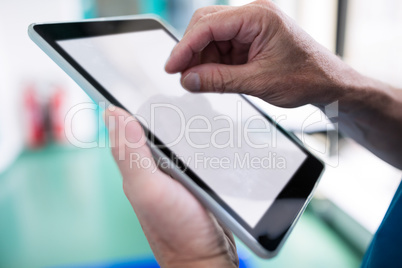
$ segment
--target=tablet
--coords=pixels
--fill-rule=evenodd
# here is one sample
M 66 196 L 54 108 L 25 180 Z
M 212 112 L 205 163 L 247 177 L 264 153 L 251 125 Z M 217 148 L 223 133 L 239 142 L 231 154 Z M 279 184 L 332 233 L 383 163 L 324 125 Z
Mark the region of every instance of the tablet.
M 115 18 L 56 23 L 31 24 L 28 31 L 32 40 L 81 86 L 94 102 L 112 104 L 126 109 L 140 121 L 147 135 L 149 144 L 157 162 L 164 159 L 163 169 L 189 189 L 209 210 L 256 254 L 265 258 L 275 256 L 310 200 L 324 167 L 323 163 L 314 156 L 296 139 L 255 106 L 246 96 L 238 94 L 190 93 L 181 87 L 179 74 L 171 75 L 164 72 L 164 65 L 178 40 L 167 25 L 156 18 L 134 17 Z

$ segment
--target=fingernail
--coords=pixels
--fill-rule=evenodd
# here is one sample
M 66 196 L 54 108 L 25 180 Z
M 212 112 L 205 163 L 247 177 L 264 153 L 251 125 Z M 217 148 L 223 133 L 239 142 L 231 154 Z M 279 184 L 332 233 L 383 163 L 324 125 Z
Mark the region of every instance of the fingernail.
M 184 88 L 190 91 L 200 91 L 201 87 L 200 77 L 199 74 L 191 72 L 188 75 L 187 74 L 183 80 L 182 84 Z

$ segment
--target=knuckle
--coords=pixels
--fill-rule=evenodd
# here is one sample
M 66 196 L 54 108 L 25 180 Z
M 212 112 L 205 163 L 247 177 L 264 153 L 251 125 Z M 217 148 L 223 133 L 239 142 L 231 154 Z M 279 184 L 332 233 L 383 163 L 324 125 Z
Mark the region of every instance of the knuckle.
M 204 7 L 197 9 L 194 13 L 193 17 L 196 18 L 200 19 L 198 18 L 200 18 L 207 13 L 206 8 Z
M 215 76 L 213 80 L 213 85 L 214 91 L 223 93 L 226 92 L 226 89 L 223 74 L 221 70 L 219 69 L 215 72 Z
M 206 15 L 209 15 L 215 12 L 216 10 L 216 6 L 208 6 L 206 7 L 202 7 L 197 9 L 194 13 L 193 17 L 198 19 Z
M 219 68 L 217 69 L 211 73 L 209 85 L 213 92 L 216 92 L 223 93 L 232 91 L 233 87 L 233 81 L 231 73 L 225 68 Z
M 214 15 L 214 13 L 206 13 L 204 14 L 200 17 L 199 22 L 203 24 L 204 23 L 208 23 Z
M 203 7 L 196 10 L 192 18 L 192 19 L 195 23 L 200 22 L 201 22 L 205 21 L 205 17 L 212 15 L 212 14 L 211 10 L 207 7 Z
M 208 75 L 207 84 L 208 89 L 213 92 L 222 92 L 221 87 L 222 82 L 221 81 L 221 76 L 219 71 L 211 71 L 210 75 Z

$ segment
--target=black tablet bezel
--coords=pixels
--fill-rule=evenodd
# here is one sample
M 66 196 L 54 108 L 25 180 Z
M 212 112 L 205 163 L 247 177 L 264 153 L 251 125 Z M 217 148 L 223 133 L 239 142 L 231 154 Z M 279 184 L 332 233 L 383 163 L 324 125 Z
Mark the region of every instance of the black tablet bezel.
M 324 167 L 323 163 L 315 157 L 297 140 L 290 134 L 272 120 L 271 118 L 250 102 L 253 107 L 304 152 L 307 157 L 299 168 L 254 228 L 251 227 L 188 167 L 168 148 L 154 135 L 144 127 L 144 129 L 149 139 L 187 175 L 200 187 L 212 197 L 217 202 L 257 240 L 263 247 L 269 251 L 275 251 L 308 199 Z M 135 19 L 92 21 L 44 24 L 38 24 L 33 26 L 34 30 L 95 88 L 111 103 L 119 107 L 125 108 L 117 100 L 91 76 L 67 53 L 56 42 L 62 40 L 126 33 L 150 30 L 162 29 L 175 40 L 178 41 L 176 37 L 171 33 L 160 23 L 156 20 L 147 18 L 145 19 Z M 282 222 L 285 221 L 285 228 L 282 229 L 279 235 L 272 236 L 267 228 L 280 217 Z M 282 208 L 285 200 L 286 206 L 286 211 Z

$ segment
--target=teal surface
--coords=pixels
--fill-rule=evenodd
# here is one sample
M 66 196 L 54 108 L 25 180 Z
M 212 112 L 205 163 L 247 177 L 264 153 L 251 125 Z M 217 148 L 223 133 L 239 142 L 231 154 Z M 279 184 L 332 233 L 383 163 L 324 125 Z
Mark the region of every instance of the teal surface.
M 118 263 L 140 259 L 152 258 L 152 254 L 138 221 L 122 190 L 120 175 L 108 148 L 84 149 L 64 148 L 56 146 L 51 146 L 40 150 L 24 152 L 10 168 L 0 176 L 0 267 L 50 267 L 65 266 L 95 267 L 102 263 Z M 361 259 L 354 251 L 325 224 L 307 209 L 278 257 L 272 260 L 259 260 L 239 243 L 239 252 L 249 267 L 358 267 Z

